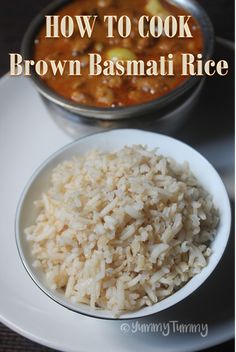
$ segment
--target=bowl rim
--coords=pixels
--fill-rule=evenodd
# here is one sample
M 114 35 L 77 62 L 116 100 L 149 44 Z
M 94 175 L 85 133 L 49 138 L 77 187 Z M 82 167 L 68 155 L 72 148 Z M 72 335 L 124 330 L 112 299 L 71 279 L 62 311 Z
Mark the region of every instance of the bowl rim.
M 33 70 L 32 74 L 30 77 L 38 90 L 45 98 L 61 107 L 71 111 L 77 114 L 83 115 L 92 120 L 94 119 L 107 120 L 126 119 L 130 117 L 130 114 L 138 113 L 140 115 L 155 108 L 157 109 L 161 109 L 172 103 L 177 99 L 182 97 L 202 79 L 202 76 L 191 76 L 170 92 L 158 98 L 143 103 L 119 107 L 99 107 L 88 105 L 79 104 L 63 97 L 47 86 Z M 195 0 L 170 0 L 175 4 L 185 9 L 197 19 L 201 29 L 203 37 L 203 60 L 204 62 L 210 58 L 213 52 L 214 42 L 214 31 L 212 23 L 208 15 L 202 6 Z M 21 52 L 23 59 L 30 59 L 34 39 L 40 29 L 43 25 L 44 16 L 51 11 L 56 11 L 71 1 L 72 0 L 55 0 L 43 9 L 36 15 L 29 25 L 26 31 L 21 44 Z M 196 10 L 199 14 L 201 21 L 192 13 Z M 120 115 L 117 117 L 111 117 L 111 115 L 116 113 Z
M 20 196 L 16 210 L 14 227 L 15 231 L 15 241 L 18 253 L 22 263 L 31 280 L 37 285 L 40 290 L 56 303 L 74 312 L 90 317 L 98 319 L 120 321 L 137 319 L 152 315 L 170 308 L 175 305 L 184 300 L 192 294 L 196 292 L 198 288 L 202 285 L 213 272 L 220 261 L 223 255 L 229 239 L 231 227 L 231 208 L 228 194 L 221 178 L 218 173 L 210 162 L 196 150 L 187 144 L 172 137 L 157 133 L 134 129 L 113 129 L 108 131 L 96 132 L 91 134 L 77 139 L 65 145 L 53 153 L 45 160 L 40 165 L 33 173 L 27 182 Z M 62 299 L 53 294 L 34 274 L 30 267 L 24 254 L 21 244 L 20 238 L 22 234 L 20 231 L 20 227 L 21 211 L 26 197 L 32 185 L 36 180 L 41 171 L 43 171 L 51 161 L 72 147 L 78 144 L 85 139 L 93 137 L 98 135 L 102 135 L 116 132 L 121 133 L 125 132 L 134 133 L 139 132 L 151 135 L 150 134 L 164 138 L 170 141 L 180 143 L 183 147 L 188 149 L 205 163 L 214 172 L 215 176 L 221 184 L 224 198 L 226 205 L 225 213 L 227 216 L 227 223 L 225 223 L 224 236 L 225 234 L 224 242 L 219 251 L 215 255 L 216 259 L 206 274 L 195 284 L 193 288 L 186 292 L 182 296 L 177 292 L 181 292 L 196 276 L 201 275 L 202 271 L 189 280 L 185 285 L 175 292 L 161 301 L 154 304 L 150 307 L 143 307 L 139 310 L 132 312 L 126 312 L 117 318 L 111 316 L 111 312 L 107 310 L 101 310 L 110 316 L 103 316 L 99 315 L 99 310 L 93 310 L 94 314 L 83 311 L 80 310 L 80 305 L 76 308 L 68 303 L 64 298 Z M 178 298 L 166 306 L 155 310 L 154 307 L 174 296 Z M 145 309 L 152 308 L 153 311 L 149 312 L 145 311 L 143 315 L 138 313 Z M 209 267 L 209 263 L 205 268 Z

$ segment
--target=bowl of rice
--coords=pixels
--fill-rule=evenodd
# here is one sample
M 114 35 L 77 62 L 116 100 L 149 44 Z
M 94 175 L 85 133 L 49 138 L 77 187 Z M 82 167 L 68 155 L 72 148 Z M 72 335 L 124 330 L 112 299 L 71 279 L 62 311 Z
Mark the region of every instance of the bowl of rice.
M 157 313 L 174 305 L 193 293 L 211 274 L 222 257 L 230 234 L 231 214 L 229 199 L 222 180 L 211 164 L 193 148 L 179 141 L 164 135 L 139 130 L 123 129 L 94 134 L 77 140 L 62 148 L 46 160 L 35 172 L 28 182 L 20 199 L 16 214 L 16 243 L 24 267 L 36 285 L 47 295 L 62 306 L 79 313 L 98 318 L 111 319 L 126 319 L 137 318 Z

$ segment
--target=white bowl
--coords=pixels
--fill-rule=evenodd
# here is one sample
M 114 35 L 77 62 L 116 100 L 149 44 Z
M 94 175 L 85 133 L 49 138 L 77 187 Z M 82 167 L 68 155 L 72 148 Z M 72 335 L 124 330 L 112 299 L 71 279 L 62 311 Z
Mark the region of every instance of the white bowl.
M 32 224 L 35 220 L 37 213 L 32 205 L 34 200 L 39 199 L 42 192 L 48 188 L 50 183 L 50 174 L 53 168 L 59 163 L 66 159 L 70 158 L 76 154 L 83 154 L 92 149 L 98 148 L 103 151 L 108 152 L 121 149 L 125 145 L 141 144 L 146 145 L 150 148 L 158 147 L 161 154 L 172 157 L 179 163 L 186 161 L 188 162 L 193 173 L 198 178 L 199 182 L 213 197 L 214 206 L 219 209 L 220 221 L 215 238 L 212 244 L 213 252 L 209 259 L 209 263 L 200 273 L 195 276 L 182 288 L 170 296 L 152 306 L 143 308 L 135 312 L 130 312 L 122 315 L 120 319 L 138 318 L 156 313 L 168 308 L 181 301 L 195 291 L 209 276 L 213 271 L 223 255 L 230 234 L 231 218 L 231 211 L 228 196 L 224 185 L 219 175 L 210 163 L 201 155 L 191 147 L 179 141 L 164 135 L 139 130 L 128 129 L 114 130 L 95 134 L 79 139 L 64 147 L 48 158 L 36 171 L 30 179 L 20 199 L 16 215 L 16 240 L 19 253 L 23 263 L 27 271 L 33 280 L 43 292 L 55 301 L 65 307 L 79 313 L 98 318 L 113 319 L 111 312 L 103 310 L 95 310 L 84 304 L 76 304 L 65 298 L 63 294 L 58 291 L 54 291 L 49 288 L 45 280 L 45 275 L 39 270 L 32 266 L 33 259 L 31 255 L 30 244 L 26 239 L 23 231 L 27 227 Z

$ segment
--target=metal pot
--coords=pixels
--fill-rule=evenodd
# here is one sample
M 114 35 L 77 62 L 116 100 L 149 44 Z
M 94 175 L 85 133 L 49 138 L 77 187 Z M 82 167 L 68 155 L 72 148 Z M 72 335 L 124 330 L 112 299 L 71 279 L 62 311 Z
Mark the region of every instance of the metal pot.
M 63 128 L 66 132 L 76 137 L 96 131 L 113 128 L 119 128 L 126 127 L 149 129 L 171 134 L 190 114 L 196 103 L 204 81 L 204 77 L 191 77 L 178 87 L 167 94 L 159 98 L 146 103 L 124 107 L 104 108 L 80 105 L 64 98 L 53 91 L 39 78 L 35 72 L 31 77 L 47 106 L 52 116 L 59 126 Z M 203 51 L 203 59 L 206 60 L 210 58 L 213 50 L 214 35 L 212 25 L 207 15 L 200 5 L 195 0 L 172 0 L 175 4 L 187 10 L 192 16 L 196 18 L 202 30 L 204 46 Z M 25 60 L 32 58 L 34 46 L 34 40 L 39 30 L 44 24 L 45 15 L 54 13 L 70 1 L 68 0 L 57 0 L 41 11 L 31 23 L 23 39 L 22 46 L 22 55 Z

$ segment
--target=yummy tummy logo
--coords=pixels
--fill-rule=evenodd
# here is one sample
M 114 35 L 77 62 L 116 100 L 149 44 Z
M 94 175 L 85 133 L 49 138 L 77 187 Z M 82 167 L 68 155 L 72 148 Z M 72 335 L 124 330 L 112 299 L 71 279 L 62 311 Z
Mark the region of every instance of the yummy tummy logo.
M 151 333 L 155 333 L 162 334 L 165 338 L 171 334 L 197 334 L 204 338 L 207 336 L 209 331 L 208 324 L 204 323 L 181 323 L 177 320 L 173 320 L 165 323 L 140 323 L 139 321 L 135 321 L 130 323 L 123 323 L 120 325 L 120 329 L 124 334 L 133 333 L 131 334 L 140 333 L 145 333 L 143 334 Z

